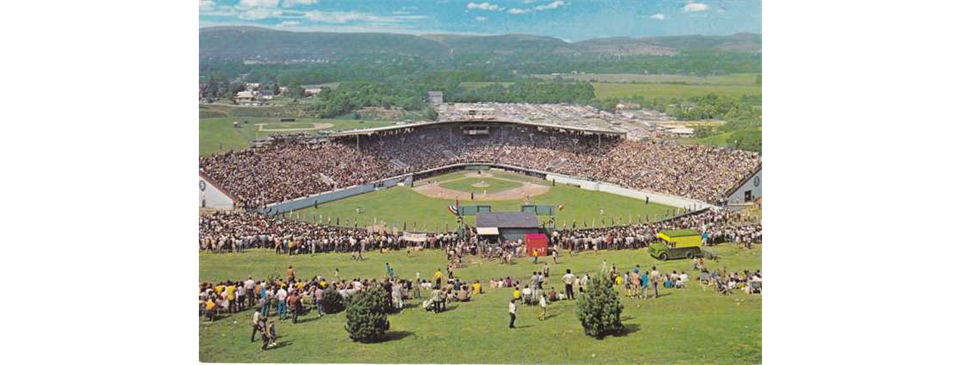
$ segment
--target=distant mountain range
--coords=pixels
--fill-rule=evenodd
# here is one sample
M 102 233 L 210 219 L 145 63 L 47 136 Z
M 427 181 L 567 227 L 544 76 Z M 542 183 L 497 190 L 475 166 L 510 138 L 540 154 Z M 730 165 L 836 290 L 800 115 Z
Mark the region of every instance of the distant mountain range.
M 200 58 L 211 60 L 260 60 L 269 61 L 335 59 L 354 55 L 375 54 L 414 55 L 427 58 L 439 58 L 467 54 L 567 54 L 674 55 L 682 51 L 698 51 L 759 52 L 762 48 L 762 36 L 758 34 L 744 33 L 727 36 L 702 36 L 698 35 L 636 38 L 621 37 L 592 39 L 571 43 L 552 37 L 514 34 L 486 36 L 443 34 L 410 35 L 406 34 L 368 33 L 295 32 L 245 26 L 206 27 L 199 30 Z

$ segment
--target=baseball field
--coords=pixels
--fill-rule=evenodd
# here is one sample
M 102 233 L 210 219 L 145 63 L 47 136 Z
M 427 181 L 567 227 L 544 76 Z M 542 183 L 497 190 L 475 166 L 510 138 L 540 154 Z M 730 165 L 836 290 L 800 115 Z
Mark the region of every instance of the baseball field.
M 576 221 L 577 227 L 594 227 L 615 225 L 621 223 L 655 220 L 678 213 L 677 208 L 602 192 L 584 190 L 576 187 L 559 184 L 555 186 L 549 182 L 525 175 L 494 170 L 484 172 L 456 172 L 416 182 L 414 187 L 399 186 L 335 201 L 298 211 L 292 214 L 305 220 L 335 224 L 338 217 L 341 225 L 365 227 L 377 225 L 389 230 L 396 224 L 401 231 L 405 224 L 408 230 L 432 232 L 457 229 L 457 217 L 448 211 L 448 206 L 457 204 L 458 200 L 460 205 L 490 205 L 493 212 L 518 212 L 523 204 L 563 205 L 563 209 L 555 215 L 556 227 L 561 228 L 565 225 L 571 229 Z M 464 222 L 472 225 L 475 221 L 475 216 L 464 216 Z M 545 223 L 551 216 L 541 215 L 539 219 Z

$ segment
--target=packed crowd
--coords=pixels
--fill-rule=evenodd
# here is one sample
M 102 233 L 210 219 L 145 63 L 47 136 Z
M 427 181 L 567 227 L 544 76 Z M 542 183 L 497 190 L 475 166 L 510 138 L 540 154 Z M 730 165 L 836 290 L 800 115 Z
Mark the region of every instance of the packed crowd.
M 278 254 L 311 254 L 329 252 L 362 252 L 376 250 L 431 249 L 457 247 L 461 249 L 466 247 L 476 253 L 476 240 L 468 237 L 461 238 L 454 234 L 442 233 L 428 234 L 425 240 L 405 240 L 402 234 L 393 234 L 389 232 L 371 232 L 364 228 L 350 228 L 268 216 L 261 213 L 237 210 L 238 211 L 219 211 L 199 216 L 199 250 L 211 252 L 240 252 L 246 249 L 261 248 L 274 250 Z
M 590 180 L 609 182 L 629 188 L 656 191 L 711 202 L 719 202 L 730 188 L 760 165 L 760 156 L 752 152 L 714 148 L 708 146 L 625 140 L 613 137 L 547 131 L 527 126 L 507 125 L 485 137 L 464 136 L 443 126 L 430 126 L 330 141 L 286 138 L 260 147 L 201 157 L 199 168 L 238 198 L 240 207 L 252 208 L 340 188 L 457 163 L 494 163 L 568 175 Z
M 428 233 L 425 239 L 407 240 L 402 233 L 370 231 L 364 228 L 349 228 L 267 216 L 261 213 L 242 211 L 219 211 L 199 216 L 199 250 L 211 252 L 241 252 L 247 249 L 257 248 L 274 250 L 278 254 L 312 254 L 330 252 L 362 252 L 378 250 L 444 249 L 452 266 L 458 266 L 464 255 L 475 255 L 508 263 L 523 255 L 522 241 L 504 240 L 497 245 L 481 244 L 472 228 L 468 228 L 464 237 L 451 233 Z M 706 210 L 658 222 L 587 229 L 557 229 L 549 238 L 551 246 L 574 252 L 589 250 L 628 249 L 642 248 L 657 240 L 657 231 L 676 229 L 694 229 L 707 234 L 706 245 L 728 242 L 749 246 L 762 241 L 762 226 L 737 213 L 724 210 Z
M 555 231 L 550 238 L 552 244 L 574 252 L 589 250 L 614 249 L 635 249 L 645 247 L 658 240 L 657 233 L 664 230 L 685 229 L 694 229 L 707 234 L 705 244 L 709 245 L 718 243 L 727 242 L 749 246 L 753 244 L 762 242 L 762 225 L 754 222 L 738 213 L 718 209 L 699 212 L 657 222 L 587 229 L 563 229 Z

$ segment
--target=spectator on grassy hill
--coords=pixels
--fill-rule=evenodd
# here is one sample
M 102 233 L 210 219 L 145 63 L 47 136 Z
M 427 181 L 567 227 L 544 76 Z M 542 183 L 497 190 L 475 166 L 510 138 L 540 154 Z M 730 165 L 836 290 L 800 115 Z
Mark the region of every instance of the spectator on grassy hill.
M 508 307 L 508 311 L 510 320 L 509 323 L 509 328 L 514 330 L 515 326 L 514 324 L 516 319 L 517 313 L 517 308 L 515 302 L 516 299 L 511 299 L 509 302 Z
M 571 300 L 575 299 L 573 288 L 575 277 L 572 273 L 570 269 L 567 269 L 565 274 L 562 279 L 565 285 L 565 296 Z

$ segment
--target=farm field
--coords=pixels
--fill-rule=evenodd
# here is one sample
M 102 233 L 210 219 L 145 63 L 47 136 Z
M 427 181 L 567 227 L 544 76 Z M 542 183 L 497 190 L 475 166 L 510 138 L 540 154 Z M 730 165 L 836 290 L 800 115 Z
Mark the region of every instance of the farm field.
M 618 98 L 641 97 L 649 99 L 662 97 L 667 99 L 674 98 L 687 98 L 695 96 L 704 96 L 711 93 L 734 97 L 739 97 L 743 95 L 754 96 L 761 95 L 761 85 L 721 85 L 699 84 L 695 85 L 685 84 L 645 83 L 614 83 L 594 82 L 595 93 L 597 98 Z
M 750 73 L 708 76 L 674 75 L 666 74 L 609 74 L 583 73 L 581 74 L 564 74 L 559 76 L 564 79 L 593 82 L 616 83 L 629 83 L 633 82 L 644 83 L 675 83 L 698 84 L 731 85 L 741 85 L 750 86 L 755 85 L 757 74 Z M 544 79 L 553 79 L 557 76 L 540 74 L 533 76 Z
M 520 304 L 518 310 L 517 329 L 508 330 L 506 309 L 510 294 L 509 289 L 490 289 L 486 281 L 492 277 L 521 277 L 526 282 L 532 272 L 542 268 L 525 258 L 512 265 L 468 260 L 467 267 L 457 270 L 457 276 L 466 280 L 481 280 L 484 292 L 467 302 L 449 304 L 447 311 L 437 314 L 424 311 L 418 299 L 408 300 L 403 312 L 389 316 L 390 327 L 386 341 L 369 344 L 352 343 L 344 329 L 344 312 L 317 318 L 314 310 L 302 316 L 299 324 L 282 321 L 278 323 L 279 346 L 262 352 L 258 343 L 249 343 L 251 310 L 223 317 L 212 323 L 199 319 L 199 360 L 203 362 L 467 363 L 622 364 L 704 363 L 727 364 L 762 363 L 762 295 L 746 295 L 740 291 L 724 296 L 693 282 L 685 289 L 662 289 L 660 299 L 635 300 L 620 296 L 624 309 L 621 318 L 627 329 L 624 334 L 597 340 L 585 335 L 576 317 L 576 301 L 551 302 L 546 321 L 537 321 L 538 309 Z M 204 281 L 239 280 L 251 276 L 258 278 L 281 274 L 291 264 L 302 278 L 322 275 L 331 278 L 335 267 L 340 269 L 340 278 L 374 278 L 383 276 L 385 263 L 389 262 L 399 277 L 413 279 L 418 271 L 426 278 L 447 263 L 441 251 L 369 253 L 364 261 L 352 261 L 349 254 L 277 255 L 267 250 L 253 250 L 238 254 L 199 254 L 199 280 Z M 688 260 L 661 262 L 650 257 L 644 249 L 573 254 L 561 253 L 558 265 L 550 264 L 552 275 L 545 287 L 558 287 L 559 274 L 568 268 L 578 274 L 600 271 L 603 259 L 623 270 L 636 265 L 648 271 L 654 264 L 662 272 L 691 270 Z M 762 246 L 749 250 L 725 244 L 712 248 L 721 258 L 707 263 L 710 268 L 725 267 L 729 270 L 761 270 Z

